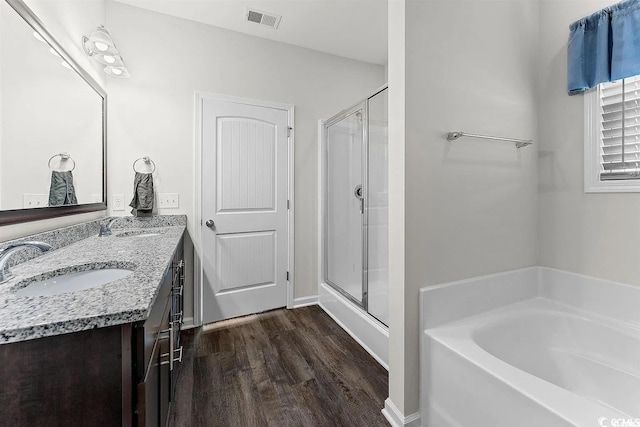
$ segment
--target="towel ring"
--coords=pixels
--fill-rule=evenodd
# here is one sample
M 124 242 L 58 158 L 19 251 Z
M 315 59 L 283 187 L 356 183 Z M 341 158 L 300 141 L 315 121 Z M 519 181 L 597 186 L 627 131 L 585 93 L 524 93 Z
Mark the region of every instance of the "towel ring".
M 65 162 L 70 160 L 73 164 L 73 166 L 70 171 L 74 170 L 76 166 L 76 163 L 74 159 L 67 153 L 58 153 L 60 154 L 56 154 L 51 157 L 50 158 L 48 162 L 48 167 L 51 171 L 51 162 L 54 158 L 59 157 L 61 158 L 61 162 Z
M 148 164 L 151 163 L 153 167 L 152 171 L 150 173 L 154 173 L 156 169 L 156 166 L 154 162 L 148 156 L 144 156 L 144 157 L 139 158 L 134 161 L 132 166 L 134 171 L 134 172 L 138 172 L 136 169 L 136 163 L 141 160 Z M 140 172 L 143 173 L 148 173 L 150 172 Z

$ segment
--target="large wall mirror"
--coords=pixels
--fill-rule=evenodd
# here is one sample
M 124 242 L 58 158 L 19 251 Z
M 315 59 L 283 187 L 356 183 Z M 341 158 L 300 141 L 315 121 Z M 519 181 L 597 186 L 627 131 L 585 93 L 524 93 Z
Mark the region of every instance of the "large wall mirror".
M 0 225 L 22 222 L 65 215 L 106 209 L 106 92 L 65 50 L 22 0 L 0 0 Z

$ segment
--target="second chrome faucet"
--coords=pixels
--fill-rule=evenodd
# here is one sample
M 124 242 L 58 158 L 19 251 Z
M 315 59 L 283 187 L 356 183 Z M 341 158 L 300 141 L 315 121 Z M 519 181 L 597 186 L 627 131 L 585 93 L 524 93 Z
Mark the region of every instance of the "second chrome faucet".
M 112 235 L 112 232 L 111 228 L 113 224 L 116 220 L 118 218 L 113 218 L 105 222 L 101 222 L 100 224 L 99 237 L 104 237 Z

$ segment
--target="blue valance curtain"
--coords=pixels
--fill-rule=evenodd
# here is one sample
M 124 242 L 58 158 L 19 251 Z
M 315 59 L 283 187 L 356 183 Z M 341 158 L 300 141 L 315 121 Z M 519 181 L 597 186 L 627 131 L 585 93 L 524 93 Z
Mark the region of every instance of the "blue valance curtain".
M 626 0 L 597 12 L 570 25 L 570 34 L 568 44 L 568 88 L 569 94 L 576 94 L 596 86 L 600 83 L 616 80 L 640 74 L 640 0 Z

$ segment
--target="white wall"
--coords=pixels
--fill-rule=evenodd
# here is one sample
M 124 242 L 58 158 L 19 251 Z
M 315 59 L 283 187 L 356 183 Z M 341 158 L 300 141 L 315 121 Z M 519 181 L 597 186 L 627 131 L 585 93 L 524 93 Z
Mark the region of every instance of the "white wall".
M 397 407 L 405 414 L 405 399 L 413 390 L 405 390 L 405 353 L 405 345 L 407 338 L 405 334 L 405 204 L 405 123 L 406 69 L 405 65 L 406 55 L 406 9 L 405 0 L 396 0 L 388 2 L 388 40 L 389 116 L 389 194 L 388 198 L 389 208 L 388 212 L 389 244 L 389 350 L 389 396 Z
M 99 70 L 94 61 L 90 60 L 83 52 L 80 46 L 81 35 L 88 34 L 99 25 L 105 22 L 105 0 L 88 0 L 80 2 L 71 2 L 67 0 L 26 0 L 27 5 L 31 8 L 44 24 L 73 58 L 92 74 L 92 75 L 101 85 L 105 86 L 105 75 Z M 8 240 L 40 232 L 87 221 L 105 216 L 105 212 L 94 212 L 92 213 L 25 223 L 0 227 L 0 241 Z
M 635 238 L 640 232 L 640 198 L 637 193 L 619 194 L 585 194 L 583 190 L 583 99 L 583 95 L 567 96 L 566 79 L 567 65 L 566 58 L 568 27 L 574 21 L 612 4 L 609 0 L 601 1 L 541 1 L 540 6 L 541 31 L 540 36 L 540 94 L 539 117 L 540 157 L 539 161 L 540 179 L 539 185 L 540 249 L 539 261 L 541 265 L 640 286 L 640 265 L 637 261 L 638 252 Z
M 131 72 L 133 78 L 125 80 L 110 79 L 108 86 L 110 99 L 109 118 L 109 192 L 125 194 L 126 204 L 131 199 L 133 174 L 130 163 L 137 158 L 148 154 L 157 164 L 155 183 L 157 192 L 174 192 L 180 194 L 180 209 L 159 209 L 160 214 L 186 213 L 189 218 L 189 231 L 193 234 L 194 91 L 203 91 L 292 104 L 296 106 L 295 141 L 295 264 L 296 297 L 315 295 L 317 290 L 317 119 L 329 117 L 365 97 L 384 83 L 384 67 L 346 59 L 306 49 L 254 37 L 113 2 L 107 4 L 107 25 Z
M 459 130 L 476 133 L 537 140 L 536 96 L 537 90 L 538 5 L 536 1 L 424 1 L 410 0 L 406 2 L 405 18 L 406 44 L 405 87 L 405 265 L 404 313 L 391 311 L 391 316 L 404 316 L 403 331 L 399 331 L 400 320 L 391 320 L 391 335 L 404 336 L 404 353 L 391 359 L 391 400 L 407 415 L 418 411 L 419 372 L 418 292 L 421 287 L 479 275 L 535 265 L 537 260 L 537 145 L 517 150 L 514 144 L 470 139 L 449 143 L 444 139 L 446 132 Z M 403 379 L 396 378 L 394 358 L 403 360 Z M 394 85 L 394 71 L 390 68 L 390 87 Z M 400 296 L 390 298 L 397 304 Z M 391 292 L 402 292 L 395 289 L 392 283 Z

